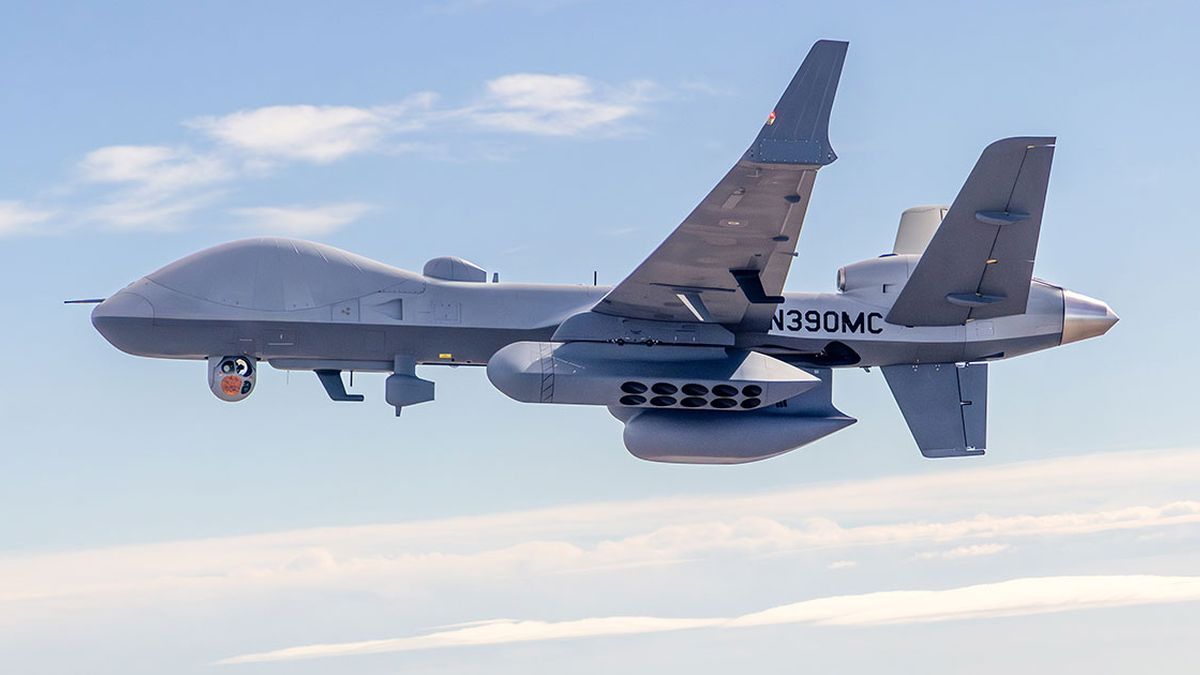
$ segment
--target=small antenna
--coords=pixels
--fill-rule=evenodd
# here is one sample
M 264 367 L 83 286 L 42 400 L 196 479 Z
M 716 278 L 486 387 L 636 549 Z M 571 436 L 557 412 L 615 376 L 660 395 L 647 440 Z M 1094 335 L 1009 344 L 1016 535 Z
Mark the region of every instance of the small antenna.
M 593 286 L 597 286 L 598 284 L 598 271 L 594 270 L 593 275 Z

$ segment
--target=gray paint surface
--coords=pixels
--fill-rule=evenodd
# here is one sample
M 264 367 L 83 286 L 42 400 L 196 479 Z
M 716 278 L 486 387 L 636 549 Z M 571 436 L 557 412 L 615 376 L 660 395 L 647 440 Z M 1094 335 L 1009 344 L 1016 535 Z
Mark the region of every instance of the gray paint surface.
M 886 366 L 881 369 L 908 425 L 923 455 L 930 458 L 977 455 L 985 452 L 986 440 L 987 364 L 930 363 Z
M 1024 313 L 1026 306 L 1048 185 L 1055 138 L 1016 137 L 996 141 L 985 149 L 922 255 L 920 262 L 886 318 L 895 324 L 936 326 L 963 324 L 969 319 L 983 319 Z
M 828 122 L 848 43 L 821 40 L 814 46 L 745 155 L 652 254 L 602 300 L 595 310 L 602 313 L 650 320 L 703 321 L 735 325 L 747 330 L 763 330 L 771 318 L 771 305 L 753 305 L 740 288 L 731 270 L 756 271 L 766 295 L 775 297 L 782 291 L 812 193 L 817 169 L 836 160 L 828 141 Z

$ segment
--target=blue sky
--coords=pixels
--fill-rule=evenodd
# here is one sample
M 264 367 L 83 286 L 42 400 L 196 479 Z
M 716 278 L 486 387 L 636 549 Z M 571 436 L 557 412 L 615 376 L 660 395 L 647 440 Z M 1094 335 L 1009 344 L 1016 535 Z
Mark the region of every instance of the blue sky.
M 789 672 L 798 661 L 854 673 L 907 665 L 931 672 L 1135 668 L 1188 673 L 1195 610 L 1200 470 L 1190 338 L 1200 330 L 1192 290 L 1200 284 L 1193 198 L 1200 165 L 1197 11 L 1188 3 L 932 3 L 906 8 L 867 4 L 598 3 L 562 0 L 413 2 L 407 3 L 6 4 L 0 19 L 0 270 L 9 328 L 0 334 L 10 384 L 0 390 L 0 661 L 23 673 L 357 672 L 726 671 L 752 657 L 767 672 Z M 988 456 L 933 463 L 920 458 L 879 373 L 839 371 L 834 402 L 861 422 L 820 443 L 766 462 L 739 467 L 662 466 L 632 459 L 620 444 L 620 424 L 600 409 L 519 405 L 492 389 L 480 369 L 427 369 L 439 399 L 394 418 L 382 400 L 382 377 L 356 377 L 365 405 L 330 404 L 314 378 L 265 369 L 255 397 L 231 407 L 208 393 L 201 364 L 139 360 L 114 351 L 63 298 L 103 296 L 187 252 L 234 238 L 272 232 L 314 239 L 413 270 L 435 255 L 462 255 L 508 280 L 616 283 L 670 231 L 742 152 L 812 42 L 824 37 L 851 41 L 831 127 L 839 161 L 820 173 L 788 289 L 831 290 L 838 266 L 888 251 L 904 207 L 950 201 L 984 145 L 1001 136 L 1050 133 L 1059 137 L 1036 274 L 1110 303 L 1123 319 L 1108 336 L 992 367 Z M 212 665 L 221 660 L 310 644 L 344 644 L 319 659 Z M 508 618 L 464 634 L 436 626 Z M 898 601 L 885 590 L 941 593 Z M 980 665 L 977 654 L 1000 643 L 1005 652 Z M 1034 613 L 1039 597 L 1056 613 Z

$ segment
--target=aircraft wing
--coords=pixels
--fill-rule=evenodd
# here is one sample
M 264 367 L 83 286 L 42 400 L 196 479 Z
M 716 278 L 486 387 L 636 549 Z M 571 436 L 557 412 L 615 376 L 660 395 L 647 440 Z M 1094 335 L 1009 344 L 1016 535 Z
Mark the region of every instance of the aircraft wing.
M 629 318 L 691 322 L 707 322 L 765 329 L 776 308 L 794 253 L 818 168 L 836 160 L 828 138 L 828 122 L 848 43 L 823 40 L 815 43 L 750 148 L 718 184 L 654 252 L 597 304 L 593 311 Z

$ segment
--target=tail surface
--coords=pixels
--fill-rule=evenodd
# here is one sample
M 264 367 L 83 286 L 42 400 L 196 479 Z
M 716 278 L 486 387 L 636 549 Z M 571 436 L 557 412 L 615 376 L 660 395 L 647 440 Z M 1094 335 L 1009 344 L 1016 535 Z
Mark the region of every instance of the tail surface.
M 982 455 L 986 444 L 987 394 L 987 364 L 969 364 L 961 367 L 953 363 L 884 366 L 881 370 L 921 452 L 926 457 L 932 458 Z
M 924 251 L 921 258 L 886 318 L 889 323 L 911 326 L 943 326 L 964 324 L 968 319 L 984 319 L 1025 313 L 1056 139 L 1049 137 L 1018 137 L 996 141 L 986 148 Z

